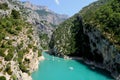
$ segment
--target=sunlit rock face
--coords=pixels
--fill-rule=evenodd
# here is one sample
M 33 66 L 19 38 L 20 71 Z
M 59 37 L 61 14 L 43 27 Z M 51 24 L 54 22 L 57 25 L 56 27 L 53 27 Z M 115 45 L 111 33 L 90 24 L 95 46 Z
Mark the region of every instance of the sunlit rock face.
M 47 23 L 53 23 L 51 24 L 58 25 L 59 24 L 68 18 L 68 16 L 64 14 L 58 14 L 50 10 L 47 6 L 43 6 L 35 5 L 32 4 L 28 1 L 26 2 L 21 3 L 23 4 L 25 8 L 29 9 L 34 12 L 35 12 L 39 15 L 39 19 L 42 20 L 49 22 Z M 37 15 L 36 18 L 38 18 Z M 33 16 L 32 14 L 31 16 Z
M 37 6 L 33 5 L 30 3 L 29 2 L 25 4 L 26 3 L 21 2 L 18 0 L 0 0 L 0 41 L 0 80 L 2 75 L 2 78 L 6 78 L 6 80 L 32 80 L 30 74 L 38 68 L 39 61 L 44 59 L 43 56 L 41 58 L 41 53 L 43 49 L 48 49 L 47 45 L 51 37 L 52 32 L 56 27 L 57 24 L 60 23 L 66 19 L 67 19 L 66 17 L 62 18 L 55 15 L 59 15 L 59 14 L 52 12 L 46 7 L 42 6 Z M 46 15 L 41 15 L 41 13 L 39 13 L 35 10 L 44 10 L 47 14 L 47 12 L 51 12 L 53 17 L 49 19 L 48 21 L 42 18 Z M 56 21 L 53 21 L 53 18 L 56 17 L 55 20 L 57 21 L 57 20 L 60 22 L 54 22 Z M 59 18 L 61 21 L 59 21 L 58 19 Z M 53 22 L 50 22 L 51 21 Z

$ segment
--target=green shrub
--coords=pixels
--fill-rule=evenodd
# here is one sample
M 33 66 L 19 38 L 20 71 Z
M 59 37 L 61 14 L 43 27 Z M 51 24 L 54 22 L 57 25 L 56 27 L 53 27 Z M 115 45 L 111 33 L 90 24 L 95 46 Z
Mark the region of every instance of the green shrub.
M 18 59 L 17 60 L 19 64 L 22 64 L 23 56 L 26 54 L 24 53 L 30 52 L 26 49 L 24 49 L 19 51 L 18 52 Z
M 22 62 L 22 58 L 20 57 L 18 57 L 17 60 L 20 65 Z
M 0 33 L 0 41 L 2 41 L 5 37 L 5 33 Z
M 3 3 L 1 4 L 0 2 L 0 9 L 7 10 L 8 8 L 9 10 L 8 5 L 7 3 Z
M 30 28 L 27 32 L 27 34 L 32 34 L 33 32 L 34 31 Z
M 5 71 L 6 72 L 10 75 L 12 74 L 11 67 L 8 65 L 7 64 Z
M 14 53 L 15 49 L 15 47 L 11 46 L 13 47 L 10 47 L 8 52 L 10 53 Z
M 27 50 L 29 49 L 25 49 L 18 51 L 18 62 L 22 62 L 23 57 L 25 54 L 26 53 L 30 52 Z
M 20 15 L 19 11 L 17 11 L 13 9 L 11 13 L 12 17 L 15 19 L 20 19 Z
M 19 64 L 19 68 L 20 68 L 22 72 L 24 72 L 28 73 L 28 71 L 25 65 L 23 64 Z
M 17 80 L 17 76 L 16 75 L 12 75 L 11 77 L 13 80 Z
M 48 40 L 49 39 L 47 34 L 41 34 L 38 36 L 42 39 Z
M 4 68 L 0 68 L 0 73 L 3 69 Z M 0 61 L 0 64 L 2 64 L 2 61 Z
M 8 61 L 9 61 L 13 58 L 14 54 L 13 52 L 8 52 L 7 56 L 5 56 L 5 60 Z
M 4 48 L 0 48 L 0 56 L 5 57 L 5 54 L 4 53 L 6 49 Z
M 21 28 L 23 27 L 20 26 L 16 27 L 17 32 L 18 31 L 21 31 L 23 29 Z
M 2 28 L 6 28 L 6 23 L 3 19 L 1 22 L 1 26 Z
M 28 47 L 31 48 L 33 47 L 33 44 L 28 44 Z
M 6 28 L 12 28 L 13 25 L 11 21 L 10 20 L 6 20 Z
M 18 32 L 11 28 L 7 28 L 6 31 L 11 34 L 16 35 L 18 35 Z
M 21 49 L 23 47 L 23 43 L 21 43 L 16 47 L 19 49 Z
M 30 59 L 25 58 L 25 60 L 24 58 L 25 63 L 30 63 Z
M 38 50 L 38 57 L 40 57 L 42 52 L 41 50 Z
M 6 80 L 6 77 L 2 76 L 0 76 L 0 80 Z
M 39 49 L 35 46 L 33 46 L 33 50 L 35 53 L 37 49 L 38 50 Z
M 48 49 L 48 46 L 45 44 L 41 44 L 41 47 L 44 49 Z
M 11 41 L 6 43 L 4 42 L 1 44 L 1 48 L 15 48 L 12 46 L 12 42 Z
M 22 20 L 18 19 L 13 19 L 13 22 L 12 20 L 13 25 L 18 26 L 23 25 L 22 24 Z M 23 26 L 21 26 L 21 27 L 22 27 Z
M 31 41 L 32 40 L 32 36 L 30 35 L 28 35 L 28 37 Z
M 10 40 L 6 43 L 9 45 L 12 45 L 12 40 Z
M 10 47 L 7 43 L 3 42 L 1 45 L 1 48 L 9 48 Z
M 18 56 L 19 58 L 23 58 L 23 57 L 25 53 L 23 50 L 22 50 L 18 52 Z

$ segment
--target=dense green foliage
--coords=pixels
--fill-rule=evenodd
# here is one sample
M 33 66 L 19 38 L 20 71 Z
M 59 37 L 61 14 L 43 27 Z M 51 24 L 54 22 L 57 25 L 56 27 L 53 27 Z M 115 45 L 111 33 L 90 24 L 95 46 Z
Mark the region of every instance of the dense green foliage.
M 28 73 L 27 67 L 23 64 L 19 64 L 19 68 L 23 71 L 21 72 L 25 72 Z
M 95 9 L 96 10 L 100 7 L 106 4 L 110 1 L 112 0 L 99 0 L 95 2 L 94 2 L 91 4 L 83 8 L 79 13 L 82 17 L 83 17 L 84 21 L 88 21 L 92 18 L 90 17 L 94 15 L 91 14 L 93 14 L 95 13 Z
M 5 73 L 6 71 L 10 76 L 12 73 L 11 68 L 9 64 L 7 64 L 5 69 Z
M 19 40 L 16 38 L 21 35 L 21 33 L 31 40 L 32 40 L 33 31 L 31 27 L 30 27 L 29 28 L 25 26 L 30 26 L 29 24 L 24 21 L 20 18 L 20 15 L 18 11 L 14 10 L 12 10 L 12 12 L 10 16 L 5 17 L 1 18 L 0 23 L 0 33 L 1 31 L 0 36 L 0 57 L 3 57 L 5 61 L 9 61 L 14 60 L 12 61 L 17 61 L 19 65 L 19 67 L 21 70 L 22 71 L 28 73 L 29 73 L 28 68 L 27 70 L 28 66 L 29 65 L 25 66 L 27 65 L 24 65 L 24 55 L 28 53 L 30 51 L 28 50 L 33 48 L 35 52 L 39 50 L 38 49 L 36 45 L 35 47 L 34 44 L 27 44 L 28 46 L 24 49 L 23 50 L 24 45 L 23 40 L 19 39 Z M 10 65 L 6 65 L 6 67 L 4 71 L 8 73 L 10 75 L 12 75 L 12 73 Z M 15 76 L 13 76 L 11 77 L 15 80 Z M 26 32 L 22 32 L 23 30 L 24 28 Z M 42 55 L 40 53 L 40 51 L 38 55 Z M 0 80 L 2 80 L 3 77 L 1 77 Z M 18 41 L 20 40 L 20 43 L 17 42 Z M 17 43 L 17 45 L 15 44 Z
M 15 49 L 12 44 L 13 40 L 8 40 L 10 39 L 6 40 L 5 37 L 8 36 L 18 35 L 19 33 L 22 29 L 23 25 L 25 25 L 25 23 L 20 19 L 15 19 L 11 17 L 4 17 L 6 18 L 1 18 L 0 23 L 0 33 L 1 31 L 0 38 L 0 56 L 4 57 L 6 61 L 10 61 L 13 57 Z M 9 54 L 5 55 L 5 52 L 8 48 L 8 53 Z
M 3 3 L 1 4 L 0 2 L 0 9 L 7 10 L 8 8 L 9 10 L 8 5 L 7 3 Z
M 40 57 L 42 52 L 42 50 L 38 50 L 38 57 Z
M 89 9 L 88 8 L 89 13 L 87 12 L 81 12 L 82 17 L 83 15 L 83 19 L 86 25 L 87 24 L 88 24 L 95 27 L 101 31 L 105 36 L 105 37 L 109 38 L 110 41 L 115 44 L 118 49 L 120 49 L 120 4 L 119 0 L 109 0 L 111 1 L 107 0 L 109 1 L 107 3 L 103 5 L 98 7 L 97 9 L 96 6 L 92 7 Z M 88 16 L 91 15 L 90 17 Z
M 4 57 L 6 61 L 10 61 L 13 57 L 15 52 L 15 48 L 12 44 L 13 40 L 10 40 L 10 37 L 7 36 L 13 36 L 13 35 L 17 36 L 22 29 L 23 25 L 25 25 L 25 23 L 20 19 L 15 19 L 12 17 L 3 17 L 5 18 L 1 18 L 0 23 L 0 33 L 1 31 L 0 38 L 0 56 Z M 7 53 L 5 56 L 5 51 Z M 5 38 L 8 37 L 8 39 Z
M 5 56 L 4 51 L 5 53 L 5 49 L 4 48 L 0 48 L 0 56 L 4 57 Z
M 12 60 L 14 53 L 10 52 L 6 55 L 8 56 L 5 56 L 5 60 L 8 61 Z
M 32 34 L 33 32 L 34 31 L 30 28 L 27 32 L 27 34 Z
M 22 61 L 25 54 L 29 52 L 27 49 L 24 49 L 20 50 L 19 48 L 18 53 L 18 59 L 17 60 L 19 64 L 22 64 Z
M 21 14 L 23 10 L 23 5 L 20 3 L 19 5 L 19 1 L 14 0 L 16 1 L 10 0 L 6 1 L 2 0 L 4 1 L 0 1 L 0 13 L 3 13 L 0 16 L 0 60 L 1 58 L 0 65 L 1 63 L 0 68 L 1 66 L 0 70 L 1 74 L 6 75 L 4 76 L 0 76 L 0 80 L 6 80 L 7 74 L 9 75 L 8 79 L 13 80 L 17 80 L 18 78 L 16 73 L 15 73 L 17 68 L 19 75 L 25 72 L 26 73 L 30 75 L 30 65 L 29 65 L 32 58 L 37 58 L 37 56 L 41 57 L 41 51 L 43 50 L 39 50 L 38 44 L 39 46 L 38 40 L 34 40 L 38 37 L 35 35 L 37 31 L 38 30 L 34 31 L 32 30 L 36 29 L 32 27 L 34 26 L 30 24 L 25 21 L 26 19 L 27 21 L 27 17 L 26 17 L 29 13 L 28 14 L 24 14 L 24 12 L 21 16 Z M 33 56 L 30 60 L 28 57 L 28 55 Z M 8 2 L 6 3 L 1 3 L 3 2 Z M 26 10 L 25 12 L 27 13 Z M 38 52 L 38 56 L 37 54 Z
M 19 19 L 20 18 L 20 14 L 19 11 L 17 11 L 13 9 L 11 13 L 12 17 L 15 19 Z
M 7 34 L 18 35 L 18 34 L 22 29 L 23 24 L 24 26 L 24 22 L 22 20 L 18 19 L 17 20 L 11 17 L 5 17 L 7 18 L 2 18 L 0 21 L 0 33 L 1 31 L 0 38 L 0 42 L 3 38 L 4 40 L 5 35 Z
M 69 54 L 76 53 L 76 54 L 80 52 L 84 51 L 84 54 L 82 55 L 89 56 L 93 56 L 88 54 L 89 52 L 90 54 L 90 46 L 86 44 L 89 44 L 89 39 L 87 35 L 83 34 L 83 29 L 81 29 L 85 26 L 85 27 L 89 27 L 86 29 L 91 30 L 89 28 L 93 28 L 100 31 L 102 35 L 102 37 L 107 39 L 119 49 L 120 49 L 120 4 L 119 0 L 99 0 L 95 2 L 84 8 L 80 12 L 64 22 L 58 26 L 58 27 L 54 32 L 51 39 L 50 44 L 51 45 L 49 45 L 51 49 L 55 49 L 53 50 L 57 52 L 55 53 L 61 53 L 69 55 Z M 82 16 L 83 23 L 84 25 L 82 25 L 81 18 L 78 16 Z M 85 50 L 85 48 L 87 49 L 89 50 Z
M 55 30 L 51 39 L 50 43 L 49 47 L 50 45 L 50 48 L 53 48 L 54 47 L 56 51 L 59 51 L 61 53 L 67 54 L 67 55 L 71 53 L 76 53 L 74 52 L 79 51 L 79 48 L 81 44 L 80 41 L 81 43 L 82 39 L 77 39 L 76 35 L 77 36 L 80 37 L 82 36 L 77 34 L 82 34 L 83 30 L 82 32 L 83 28 L 82 30 L 82 23 L 81 18 L 77 13 L 75 16 L 67 20 L 61 24 L 59 26 L 56 30 L 56 32 Z M 79 42 L 79 45 L 76 43 Z
M 16 75 L 12 75 L 11 77 L 13 80 L 17 80 L 17 79 Z
M 48 45 L 49 39 L 48 34 L 42 33 L 41 34 L 40 32 L 39 37 L 41 40 L 41 45 L 43 49 L 48 49 Z
M 5 80 L 7 79 L 3 76 L 0 76 L 0 80 Z

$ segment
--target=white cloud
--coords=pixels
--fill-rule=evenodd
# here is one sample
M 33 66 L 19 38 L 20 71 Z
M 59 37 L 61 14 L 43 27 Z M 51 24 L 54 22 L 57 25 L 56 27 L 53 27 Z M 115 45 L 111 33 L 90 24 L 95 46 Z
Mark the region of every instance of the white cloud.
M 55 0 L 55 2 L 58 6 L 60 4 L 59 0 Z

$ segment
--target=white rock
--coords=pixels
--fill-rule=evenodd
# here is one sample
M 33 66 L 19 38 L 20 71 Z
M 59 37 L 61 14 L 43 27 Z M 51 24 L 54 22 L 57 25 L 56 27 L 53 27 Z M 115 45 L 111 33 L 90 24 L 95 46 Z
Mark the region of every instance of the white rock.
M 10 39 L 7 35 L 7 37 L 5 37 L 5 40 L 9 40 Z

